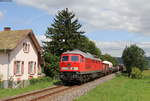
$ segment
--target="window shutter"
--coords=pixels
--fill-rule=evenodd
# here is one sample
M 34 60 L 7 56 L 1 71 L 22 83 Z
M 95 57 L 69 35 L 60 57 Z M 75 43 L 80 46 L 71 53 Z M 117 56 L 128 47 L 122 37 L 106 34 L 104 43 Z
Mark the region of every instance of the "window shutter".
M 34 64 L 34 75 L 36 72 L 36 61 Z
M 16 75 L 16 61 L 14 61 L 14 75 Z
M 24 61 L 22 61 L 21 71 L 23 75 L 24 73 Z

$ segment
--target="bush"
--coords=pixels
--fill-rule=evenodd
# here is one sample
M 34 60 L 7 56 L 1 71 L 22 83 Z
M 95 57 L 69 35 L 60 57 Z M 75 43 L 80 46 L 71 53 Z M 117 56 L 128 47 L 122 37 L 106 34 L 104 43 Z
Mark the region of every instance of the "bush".
M 0 83 L 2 80 L 3 76 L 4 75 L 0 74 Z
M 2 80 L 3 76 L 4 75 L 0 74 L 0 88 L 2 88 L 2 83 L 3 85 Z
M 143 76 L 142 72 L 139 68 L 135 67 L 133 69 L 132 67 L 131 77 L 135 79 L 141 79 Z
M 31 85 L 42 82 L 48 82 L 52 81 L 52 78 L 48 77 L 42 77 L 38 78 L 34 78 L 30 80 L 30 83 Z
M 44 69 L 44 73 L 47 75 L 45 76 L 54 77 L 59 74 L 59 57 L 54 55 L 49 52 L 45 52 L 43 55 L 43 57 L 45 62 Z
M 2 88 L 2 84 L 3 85 L 1 81 L 0 83 L 0 88 Z

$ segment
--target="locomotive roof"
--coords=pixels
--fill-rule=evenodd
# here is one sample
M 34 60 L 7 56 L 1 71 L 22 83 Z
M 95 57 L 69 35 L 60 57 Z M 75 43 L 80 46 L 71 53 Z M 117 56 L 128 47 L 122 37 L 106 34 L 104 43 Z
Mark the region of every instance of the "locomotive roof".
M 83 52 L 79 50 L 71 50 L 73 51 L 69 51 L 62 53 L 65 54 L 69 54 L 67 53 L 72 54 L 79 54 L 87 58 L 91 58 L 92 59 L 101 61 L 101 59 L 97 58 L 95 58 L 92 54 Z

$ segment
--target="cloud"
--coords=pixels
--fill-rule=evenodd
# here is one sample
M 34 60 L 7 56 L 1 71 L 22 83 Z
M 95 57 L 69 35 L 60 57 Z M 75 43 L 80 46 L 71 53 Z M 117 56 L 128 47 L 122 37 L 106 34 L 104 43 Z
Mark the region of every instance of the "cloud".
M 107 53 L 113 55 L 111 56 L 120 57 L 122 56 L 122 53 L 124 49 L 126 46 L 130 46 L 131 44 L 135 44 L 144 50 L 146 54 L 146 56 L 150 56 L 150 42 L 141 42 L 137 43 L 131 42 L 121 41 L 107 42 L 101 42 L 95 41 L 95 42 L 97 46 L 97 47 L 101 49 L 102 53 L 103 54 Z
M 41 46 L 44 44 L 41 42 L 46 41 L 50 41 L 50 39 L 47 39 L 45 35 L 36 35 L 36 37 Z
M 124 30 L 126 31 L 138 33 L 144 35 L 150 35 L 150 12 L 149 14 L 150 8 L 150 0 L 14 0 L 17 4 L 30 6 L 36 8 L 41 9 L 47 12 L 51 15 L 56 15 L 57 11 L 62 9 L 67 8 L 71 9 L 76 15 L 79 19 L 79 21 L 82 21 L 86 29 L 84 30 L 88 31 L 107 30 Z M 101 49 L 103 53 L 108 53 L 114 56 L 121 56 L 122 52 L 125 47 L 136 43 L 132 42 L 117 41 L 111 42 L 104 42 L 96 41 L 97 46 Z M 137 45 L 145 50 L 147 56 L 150 56 L 150 42 L 140 42 L 135 44 L 137 44 Z M 43 40 L 45 40 L 44 36 L 38 36 L 38 39 Z
M 108 42 L 94 41 L 95 42 L 97 47 L 102 51 L 102 54 L 108 53 L 109 54 L 116 57 L 121 57 L 122 55 L 122 53 L 124 49 L 126 46 L 131 46 L 129 45 L 135 44 L 144 50 L 146 54 L 144 55 L 149 56 L 150 56 L 150 42 L 138 42 L 140 43 L 131 42 L 127 41 L 129 42 L 125 41 L 116 41 Z M 38 35 L 36 36 L 41 46 L 43 45 L 42 42 L 43 41 L 49 41 L 49 39 L 46 39 L 45 35 Z
M 85 23 L 86 29 L 91 30 L 101 30 L 105 29 L 114 30 L 125 30 L 130 32 L 134 32 L 141 33 L 146 35 L 150 35 L 149 33 L 150 31 L 150 22 L 149 24 L 150 18 L 150 12 L 149 14 L 150 8 L 150 1 L 148 0 L 14 0 L 19 4 L 25 5 L 29 6 L 45 10 L 46 11 L 50 14 L 55 15 L 58 10 L 63 9 L 67 7 L 74 11 L 76 14 L 80 19 L 82 21 Z
M 0 19 L 3 18 L 4 15 L 3 12 L 0 11 Z

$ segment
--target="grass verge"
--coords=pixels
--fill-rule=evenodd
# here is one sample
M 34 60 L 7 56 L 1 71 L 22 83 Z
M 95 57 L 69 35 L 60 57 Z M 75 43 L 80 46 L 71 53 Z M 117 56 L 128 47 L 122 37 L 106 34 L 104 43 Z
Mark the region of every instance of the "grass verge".
M 73 101 L 150 101 L 150 70 L 143 72 L 144 76 L 144 78 L 142 79 L 132 79 L 125 76 L 120 76 L 113 79 L 98 86 L 83 96 Z
M 30 85 L 24 88 L 20 88 L 12 89 L 11 88 L 5 89 L 0 89 L 0 98 L 9 97 L 7 96 L 12 96 L 20 94 L 31 91 L 40 89 L 45 88 L 46 88 L 53 85 L 57 82 L 59 81 L 57 80 L 53 80 L 49 82 L 48 81 L 36 83 L 37 84 Z

